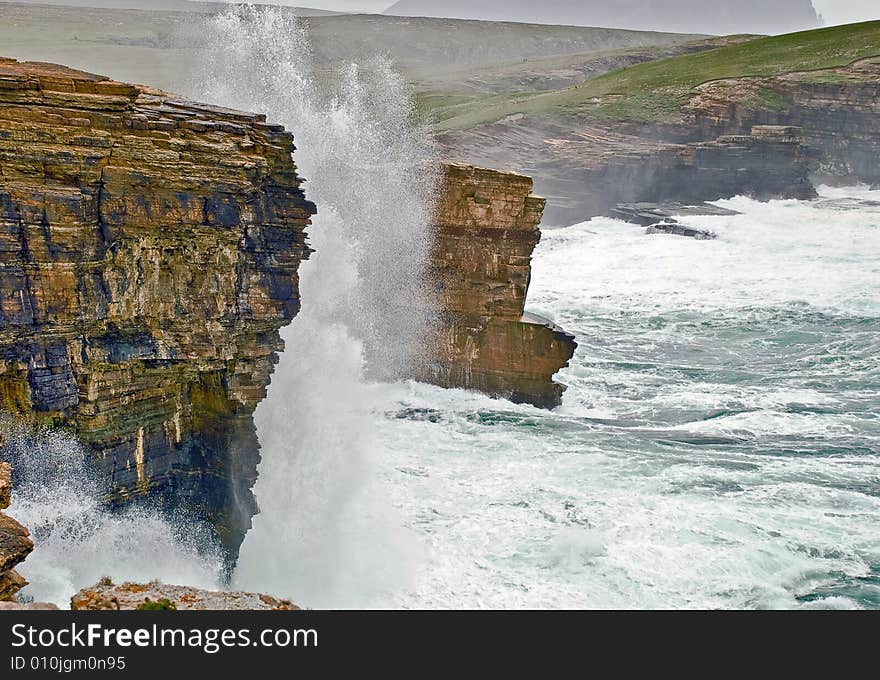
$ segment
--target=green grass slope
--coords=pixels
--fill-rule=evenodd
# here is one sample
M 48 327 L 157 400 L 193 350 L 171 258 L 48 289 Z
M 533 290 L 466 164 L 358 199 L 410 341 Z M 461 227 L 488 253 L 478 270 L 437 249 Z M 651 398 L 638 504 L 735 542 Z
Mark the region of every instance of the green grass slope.
M 605 119 L 657 122 L 672 119 L 693 94 L 696 87 L 710 81 L 728 78 L 755 76 L 769 77 L 793 72 L 821 70 L 844 66 L 857 60 L 880 55 L 880 20 L 764 38 L 701 53 L 652 61 L 609 73 L 571 88 L 551 92 L 481 97 L 470 96 L 457 102 L 450 98 L 442 109 L 430 112 L 431 101 L 423 102 L 423 109 L 435 122 L 439 130 L 467 129 L 483 123 L 493 122 L 514 114 L 563 118 L 572 116 Z

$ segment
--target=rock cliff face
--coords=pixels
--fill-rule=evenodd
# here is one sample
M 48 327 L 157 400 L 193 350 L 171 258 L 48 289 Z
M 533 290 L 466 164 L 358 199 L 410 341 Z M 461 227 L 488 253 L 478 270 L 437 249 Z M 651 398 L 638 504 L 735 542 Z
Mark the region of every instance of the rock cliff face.
M 15 567 L 23 561 L 34 548 L 27 529 L 10 517 L 0 512 L 0 602 L 13 601 L 17 592 L 28 583 L 15 571 Z M 0 462 L 0 510 L 4 510 L 9 507 L 12 487 L 12 478 L 10 465 Z
M 573 337 L 540 317 L 523 314 L 529 284 L 531 255 L 540 238 L 539 226 L 545 200 L 532 195 L 531 178 L 458 164 L 445 164 L 436 212 L 436 239 L 432 261 L 432 279 L 437 285 L 441 313 L 435 336 L 428 344 L 430 359 L 419 378 L 442 386 L 472 389 L 549 409 L 559 405 L 564 387 L 552 381 L 554 374 L 567 365 L 576 347 Z
M 559 227 L 610 214 L 617 204 L 666 201 L 699 202 L 747 194 L 763 200 L 775 197 L 808 198 L 816 195 L 809 178 L 817 163 L 817 155 L 803 148 L 803 131 L 789 126 L 761 126 L 705 136 L 694 131 L 678 136 L 669 130 L 650 130 L 627 124 L 598 124 L 562 127 L 557 123 L 527 119 L 502 121 L 439 137 L 451 156 L 499 166 L 512 163 L 534 175 L 538 190 L 549 199 L 543 222 Z
M 293 136 L 257 115 L 211 108 L 156 91 L 57 66 L 0 59 L 0 409 L 25 414 L 41 422 L 70 427 L 95 454 L 98 469 L 109 482 L 109 501 L 119 503 L 140 495 L 211 520 L 222 543 L 234 554 L 255 509 L 250 489 L 255 479 L 258 449 L 252 414 L 265 392 L 280 342 L 279 329 L 290 322 L 299 309 L 297 266 L 309 253 L 304 234 L 315 206 L 305 200 L 292 158 Z
M 797 126 L 803 129 L 805 147 L 814 152 L 819 161 L 816 174 L 820 181 L 852 183 L 857 181 L 880 186 L 880 57 L 857 61 L 845 67 L 805 72 L 795 72 L 771 78 L 742 78 L 717 81 L 704 85 L 686 107 L 685 124 L 694 130 L 691 134 L 736 134 L 755 125 L 778 125 Z

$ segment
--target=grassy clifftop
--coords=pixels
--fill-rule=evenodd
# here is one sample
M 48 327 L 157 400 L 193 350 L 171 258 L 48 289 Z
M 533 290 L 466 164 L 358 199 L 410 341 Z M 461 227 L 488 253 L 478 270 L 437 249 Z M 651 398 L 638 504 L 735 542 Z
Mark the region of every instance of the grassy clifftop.
M 454 102 L 430 112 L 439 130 L 464 129 L 517 114 L 556 118 L 577 117 L 654 122 L 671 119 L 691 97 L 696 87 L 708 81 L 747 76 L 773 76 L 794 72 L 807 72 L 844 66 L 857 60 L 880 55 L 880 20 L 758 39 L 701 53 L 652 61 L 609 73 L 576 86 L 551 92 L 508 94 L 491 97 L 469 97 L 466 102 Z

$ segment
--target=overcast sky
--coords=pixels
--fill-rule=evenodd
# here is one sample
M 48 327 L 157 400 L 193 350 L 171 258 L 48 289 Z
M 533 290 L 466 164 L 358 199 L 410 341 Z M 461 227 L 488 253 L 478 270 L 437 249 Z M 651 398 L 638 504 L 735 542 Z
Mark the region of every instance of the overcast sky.
M 814 0 L 814 5 L 823 16 L 828 24 L 848 23 L 862 20 L 875 19 L 880 19 L 880 2 L 876 0 Z M 382 11 L 392 4 L 394 0 L 270 0 L 258 0 L 272 4 L 288 4 L 343 11 L 354 11 L 377 12 Z M 707 0 L 707 6 L 711 6 L 711 0 Z

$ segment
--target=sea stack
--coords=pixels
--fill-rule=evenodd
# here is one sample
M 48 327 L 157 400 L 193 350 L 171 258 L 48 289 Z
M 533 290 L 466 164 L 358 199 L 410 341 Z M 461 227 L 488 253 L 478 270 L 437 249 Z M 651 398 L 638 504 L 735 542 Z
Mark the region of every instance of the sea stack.
M 565 387 L 553 381 L 554 375 L 569 362 L 576 347 L 575 338 L 545 319 L 524 311 L 530 279 L 531 256 L 541 236 L 539 226 L 546 201 L 533 195 L 531 177 L 454 163 L 444 164 L 435 217 L 436 240 L 432 260 L 432 281 L 436 284 L 441 312 L 434 338 L 428 344 L 430 358 L 419 378 L 442 386 L 471 389 L 544 408 L 558 407 Z

